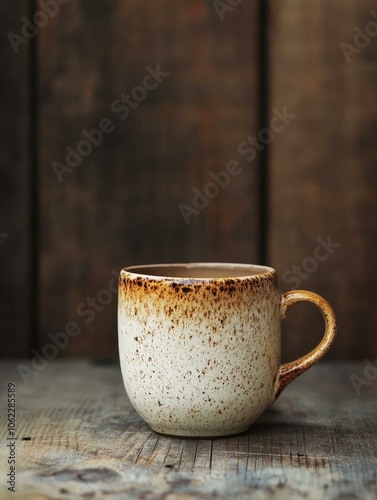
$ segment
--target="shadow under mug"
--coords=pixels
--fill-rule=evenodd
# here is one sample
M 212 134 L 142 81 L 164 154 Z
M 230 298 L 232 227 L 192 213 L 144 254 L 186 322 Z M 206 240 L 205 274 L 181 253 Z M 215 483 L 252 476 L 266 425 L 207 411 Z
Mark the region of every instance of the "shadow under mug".
M 118 314 L 119 354 L 123 379 L 127 393 L 137 412 L 156 432 L 175 436 L 208 437 L 232 435 L 245 431 L 278 396 L 289 383 L 317 362 L 329 349 L 336 333 L 336 320 L 334 312 L 326 300 L 313 292 L 298 290 L 280 294 L 277 288 L 276 270 L 265 266 L 223 263 L 194 263 L 190 264 L 160 264 L 125 268 L 120 272 Z M 308 354 L 290 363 L 280 364 L 280 337 L 281 323 L 291 305 L 302 301 L 311 302 L 319 308 L 325 320 L 325 331 L 321 342 Z

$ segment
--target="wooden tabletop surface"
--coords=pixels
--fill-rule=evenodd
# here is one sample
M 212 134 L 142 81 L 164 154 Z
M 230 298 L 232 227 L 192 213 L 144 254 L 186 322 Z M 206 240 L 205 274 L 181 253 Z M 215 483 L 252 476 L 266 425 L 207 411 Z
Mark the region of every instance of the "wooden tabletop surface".
M 185 500 L 189 498 L 208 499 L 290 499 L 294 498 L 319 499 L 376 499 L 377 492 L 377 381 L 365 380 L 365 384 L 355 389 L 355 375 L 364 378 L 365 363 L 322 363 L 313 368 L 291 384 L 272 407 L 245 433 L 236 437 L 213 439 L 182 439 L 162 436 L 153 432 L 134 410 L 127 398 L 117 363 L 86 361 L 51 361 L 46 368 L 30 378 L 28 386 L 23 382 L 17 369 L 19 361 L 2 361 L 0 371 L 1 426 L 0 431 L 0 498 L 25 499 L 132 499 Z M 16 460 L 15 493 L 8 491 L 7 476 L 11 466 L 8 462 L 12 442 L 9 435 L 7 406 L 8 386 L 12 381 L 16 386 L 16 405 L 15 446 Z M 24 366 L 30 367 L 30 361 L 23 361 Z

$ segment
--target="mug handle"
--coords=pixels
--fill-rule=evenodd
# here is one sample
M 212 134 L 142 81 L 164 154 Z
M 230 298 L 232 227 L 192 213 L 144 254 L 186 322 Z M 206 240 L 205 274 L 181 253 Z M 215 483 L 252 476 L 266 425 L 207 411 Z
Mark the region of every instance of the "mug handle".
M 281 319 L 285 318 L 290 307 L 296 303 L 306 301 L 315 304 L 320 310 L 325 322 L 325 331 L 321 342 L 309 353 L 292 362 L 280 365 L 275 395 L 275 399 L 279 396 L 283 389 L 292 381 L 311 367 L 324 356 L 332 344 L 336 334 L 336 317 L 334 311 L 325 299 L 315 293 L 303 290 L 294 290 L 282 294 L 280 303 Z

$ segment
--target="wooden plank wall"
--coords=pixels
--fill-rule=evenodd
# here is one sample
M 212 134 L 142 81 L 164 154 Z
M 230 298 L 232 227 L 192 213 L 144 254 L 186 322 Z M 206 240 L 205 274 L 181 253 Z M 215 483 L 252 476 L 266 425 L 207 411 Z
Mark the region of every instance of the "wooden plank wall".
M 376 172 L 372 163 L 375 152 L 377 36 L 347 62 L 340 43 L 354 44 L 355 26 L 363 29 L 372 18 L 373 1 L 333 0 L 270 0 L 267 4 L 266 44 L 262 44 L 262 0 L 243 1 L 238 6 L 207 0 L 115 1 L 72 0 L 60 6 L 34 39 L 37 60 L 33 62 L 29 44 L 21 47 L 20 54 L 14 55 L 6 35 L 2 37 L 4 117 L 2 130 L 8 144 L 1 151 L 1 232 L 11 235 L 0 243 L 1 279 L 2 356 L 27 355 L 32 344 L 41 351 L 49 336 L 64 330 L 69 322 L 77 322 L 80 332 L 58 355 L 116 357 L 116 299 L 113 276 L 123 266 L 137 263 L 206 260 L 253 262 L 264 260 L 278 269 L 281 289 L 308 288 L 324 295 L 333 304 L 340 320 L 339 338 L 328 357 L 368 357 L 375 349 L 376 319 L 370 308 L 376 298 L 373 259 L 376 236 Z M 309 307 L 297 305 L 284 324 L 283 359 L 296 357 L 318 342 L 322 326 L 318 314 Z M 192 207 L 195 188 L 203 192 L 211 180 L 210 172 L 222 171 L 231 160 L 238 162 L 241 170 L 204 209 L 183 218 L 182 203 Z M 278 114 L 289 113 L 282 129 L 273 133 L 267 152 L 258 152 L 254 160 L 240 145 Z M 35 146 L 37 151 L 38 227 L 32 224 L 32 148 L 29 139 L 31 77 L 37 88 Z M 40 9 L 32 0 L 3 7 L 2 32 L 21 31 L 23 13 Z M 315 253 L 319 243 L 329 239 L 338 245 L 326 259 L 313 261 L 314 255 L 325 256 L 325 250 Z M 145 91 L 140 86 L 149 73 L 156 74 L 156 68 L 164 72 L 155 88 Z M 102 126 L 106 133 L 91 135 L 98 145 L 84 145 L 85 134 Z M 38 288 L 25 288 L 25 281 L 38 270 Z M 39 327 L 32 334 L 30 303 Z M 68 149 L 81 150 L 81 157 L 66 158 Z M 38 259 L 32 261 L 33 241 L 38 242 Z M 14 307 L 20 296 L 24 305 L 22 314 Z M 126 99 L 131 94 L 131 105 L 119 102 Z
M 40 161 L 39 165 L 41 206 L 40 345 L 46 342 L 47 333 L 61 331 L 67 321 L 77 321 L 82 331 L 65 349 L 64 355 L 110 356 L 116 354 L 116 296 L 105 291 L 113 277 L 112 270 L 137 263 L 201 260 L 255 260 L 258 252 L 258 167 L 246 168 L 200 213 L 187 215 L 187 224 L 178 207 L 182 203 L 192 206 L 194 187 L 202 191 L 211 179 L 209 173 L 225 169 L 227 162 L 238 158 L 237 147 L 244 138 L 257 130 L 258 108 L 258 43 L 257 2 L 247 2 L 221 22 L 211 4 L 198 0 L 179 2 L 172 0 L 119 1 L 96 2 L 71 0 L 40 33 L 39 58 L 41 125 L 39 141 Z M 62 173 L 60 183 L 50 165 L 54 162 L 65 163 L 66 145 L 75 148 L 84 137 L 82 131 L 97 128 L 102 119 L 111 119 L 113 130 L 70 172 Z M 149 68 L 163 72 L 158 85 L 144 96 L 141 87 Z M 140 102 L 131 101 L 131 109 L 119 101 L 130 92 Z M 97 297 L 100 291 L 99 305 L 88 303 L 87 298 Z M 235 197 L 239 200 L 238 208 L 233 205 Z M 152 77 L 147 84 L 154 86 Z
M 32 237 L 32 207 L 31 203 L 33 178 L 32 173 L 30 141 L 30 76 L 31 42 L 13 47 L 8 38 L 9 33 L 20 33 L 22 16 L 29 16 L 29 7 L 27 2 L 2 2 L 0 9 L 0 32 L 1 36 L 0 51 L 1 70 L 0 83 L 0 107 L 1 111 L 0 130 L 1 143 L 0 152 L 0 326 L 1 335 L 0 356 L 26 356 L 30 351 L 32 317 L 31 312 L 31 287 L 33 283 L 33 273 L 31 267 Z
M 376 159 L 377 147 L 375 137 L 377 126 L 377 38 L 371 38 L 369 43 L 356 40 L 359 45 L 367 45 L 362 50 L 354 45 L 355 27 L 364 32 L 371 20 L 377 23 L 377 15 L 370 15 L 376 4 L 371 0 L 356 2 L 349 0 L 307 0 L 270 0 L 270 83 L 271 107 L 281 108 L 286 105 L 288 111 L 296 116 L 283 135 L 278 135 L 271 144 L 270 159 L 270 216 L 269 241 L 270 261 L 280 272 L 282 289 L 307 288 L 323 295 L 333 304 L 339 318 L 339 331 L 337 340 L 331 354 L 335 357 L 371 357 L 377 350 L 377 318 L 373 311 L 376 295 L 375 281 L 377 276 L 375 264 L 377 225 L 377 180 Z M 308 307 L 303 306 L 291 311 L 285 325 L 286 345 L 296 346 L 287 350 L 287 357 L 296 356 L 318 341 L 322 325 L 320 315 Z M 331 239 L 331 249 L 322 248 L 317 254 L 321 259 L 315 259 L 317 246 Z M 301 271 L 294 269 L 294 265 L 302 267 Z M 352 52 L 351 46 L 356 47 L 356 53 Z

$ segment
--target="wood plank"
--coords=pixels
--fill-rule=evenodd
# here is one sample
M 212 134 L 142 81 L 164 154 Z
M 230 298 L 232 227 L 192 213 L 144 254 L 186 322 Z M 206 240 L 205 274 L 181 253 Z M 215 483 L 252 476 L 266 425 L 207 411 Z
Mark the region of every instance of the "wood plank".
M 340 44 L 354 45 L 355 27 L 363 31 L 369 22 L 377 22 L 371 13 L 375 6 L 374 1 L 328 0 L 324 1 L 270 0 L 270 100 L 272 108 L 287 106 L 288 112 L 297 116 L 282 137 L 278 136 L 270 146 L 270 230 L 269 243 L 270 261 L 280 274 L 282 289 L 304 288 L 320 293 L 332 304 L 339 318 L 339 335 L 329 354 L 330 358 L 364 358 L 377 349 L 376 331 L 377 319 L 370 311 L 370 305 L 376 301 L 375 275 L 370 266 L 375 257 L 375 240 L 377 228 L 377 172 L 375 166 L 377 147 L 374 134 L 377 122 L 376 91 L 377 42 L 375 38 L 370 39 L 370 43 L 347 61 Z M 318 342 L 323 328 L 321 317 L 311 307 L 297 307 L 289 313 L 285 327 L 286 337 L 283 341 L 285 359 L 294 358 L 306 352 Z M 329 238 L 337 246 L 326 250 L 324 243 Z M 315 257 L 319 243 L 321 247 L 319 262 Z M 301 271 L 294 271 L 294 265 L 303 267 Z
M 258 159 L 248 165 L 237 151 L 239 144 L 257 131 L 258 1 L 244 2 L 220 20 L 212 4 L 196 0 L 178 3 L 174 0 L 117 2 L 113 0 L 95 5 L 90 0 L 72 1 L 61 7 L 59 12 L 41 32 L 39 46 L 41 119 L 40 144 L 41 158 L 39 169 L 41 180 L 41 252 L 40 349 L 47 341 L 47 332 L 61 332 L 68 320 L 78 322 L 81 332 L 59 355 L 116 356 L 116 302 L 114 294 L 103 292 L 102 301 L 109 305 L 88 306 L 87 300 L 108 287 L 113 271 L 130 264 L 154 262 L 210 260 L 251 262 L 257 260 L 259 244 Z M 231 159 L 242 163 L 242 169 L 206 208 L 191 216 L 187 225 L 179 209 L 181 202 L 192 206 L 195 188 L 202 191 L 212 179 L 209 173 L 224 170 Z M 64 173 L 60 183 L 51 166 L 54 161 L 65 164 L 66 146 L 74 148 L 84 139 L 82 131 L 96 129 L 103 118 L 111 119 L 115 130 L 105 136 L 102 142 L 70 172 Z M 125 119 L 119 103 L 113 104 L 123 94 L 143 95 L 143 89 L 135 90 L 147 74 L 149 67 L 169 73 L 156 89 L 149 91 Z M 81 303 L 83 317 L 77 310 Z
M 0 58 L 2 67 L 0 100 L 1 112 L 0 134 L 2 141 L 0 152 L 0 259 L 1 263 L 0 282 L 0 309 L 1 339 L 0 356 L 18 357 L 28 355 L 31 341 L 31 257 L 31 185 L 33 181 L 30 166 L 30 118 L 29 71 L 31 51 L 30 42 L 19 45 L 15 35 L 21 35 L 22 23 L 21 18 L 29 15 L 27 2 L 11 2 L 0 5 L 0 31 L 2 43 L 0 45 Z M 13 46 L 8 36 L 12 38 Z
M 377 463 L 377 395 L 376 382 L 363 386 L 358 396 L 350 380 L 351 375 L 363 376 L 364 363 L 347 363 L 319 364 L 291 384 L 272 407 L 264 413 L 248 431 L 240 436 L 214 439 L 184 439 L 158 435 L 136 414 L 126 396 L 118 366 L 93 364 L 88 361 L 53 361 L 27 386 L 20 380 L 16 362 L 3 361 L 0 366 L 0 470 L 4 473 L 8 469 L 6 443 L 7 432 L 6 411 L 7 383 L 12 380 L 16 385 L 17 417 L 16 422 L 17 484 L 16 488 L 17 498 L 65 498 L 69 500 L 94 494 L 118 498 L 220 498 L 246 498 L 269 499 L 275 495 L 280 498 L 373 498 L 377 487 L 376 467 Z M 12 498 L 2 477 L 0 483 L 0 496 L 5 499 Z

